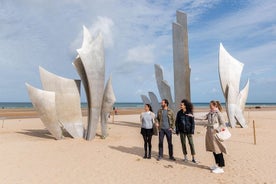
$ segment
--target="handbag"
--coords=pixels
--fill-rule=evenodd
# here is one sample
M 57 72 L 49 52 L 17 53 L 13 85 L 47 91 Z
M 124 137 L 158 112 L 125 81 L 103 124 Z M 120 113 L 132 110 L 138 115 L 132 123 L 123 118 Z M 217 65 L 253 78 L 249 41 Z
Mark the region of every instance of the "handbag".
M 231 134 L 228 128 L 227 127 L 223 127 L 225 128 L 222 128 L 220 132 L 216 133 L 217 138 L 221 141 L 223 141 L 229 139 L 231 136 Z
M 157 136 L 158 134 L 158 126 L 157 128 L 156 123 L 153 123 L 153 135 Z

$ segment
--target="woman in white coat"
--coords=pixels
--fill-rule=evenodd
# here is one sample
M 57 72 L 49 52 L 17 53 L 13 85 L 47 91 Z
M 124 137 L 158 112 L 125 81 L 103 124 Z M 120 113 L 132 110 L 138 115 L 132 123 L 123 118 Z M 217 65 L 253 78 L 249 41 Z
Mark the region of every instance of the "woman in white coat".
M 216 133 L 222 130 L 225 126 L 225 122 L 223 116 L 221 112 L 222 108 L 219 102 L 220 101 L 211 101 L 210 104 L 210 112 L 206 115 L 206 119 L 208 120 L 205 140 L 206 146 L 206 151 L 214 152 L 213 153 L 216 164 L 209 169 L 211 169 L 213 173 L 222 173 L 224 172 L 223 168 L 225 165 L 225 161 L 223 155 L 223 153 L 227 153 L 226 147 L 224 143 L 220 140 L 217 138 Z

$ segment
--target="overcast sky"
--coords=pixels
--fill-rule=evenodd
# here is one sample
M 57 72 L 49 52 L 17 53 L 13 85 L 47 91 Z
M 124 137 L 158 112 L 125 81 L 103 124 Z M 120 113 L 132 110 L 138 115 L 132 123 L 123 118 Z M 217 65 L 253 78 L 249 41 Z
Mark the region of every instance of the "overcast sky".
M 25 81 L 37 88 L 41 88 L 39 72 L 39 65 L 51 72 L 66 78 L 80 79 L 72 63 L 77 54 L 76 49 L 81 48 L 83 25 L 87 27 L 94 37 L 100 30 L 103 34 L 105 46 L 106 80 L 111 74 L 114 91 L 118 102 L 141 102 L 140 94 L 148 95 L 148 91 L 152 91 L 159 96 L 154 74 L 154 63 L 162 66 L 165 78 L 173 89 L 172 23 L 176 21 L 176 11 L 181 10 L 188 14 L 189 55 L 191 70 L 191 96 L 193 102 L 208 102 L 213 99 L 224 101 L 218 75 L 218 60 L 219 42 L 223 44 L 226 50 L 235 58 L 244 64 L 240 86 L 241 90 L 249 78 L 250 82 L 249 94 L 247 102 L 276 102 L 276 0 L 268 0 L 158 0 L 61 0 L 0 0 L 0 102 L 30 102 L 25 83 Z M 86 102 L 84 90 L 82 90 L 82 101 Z

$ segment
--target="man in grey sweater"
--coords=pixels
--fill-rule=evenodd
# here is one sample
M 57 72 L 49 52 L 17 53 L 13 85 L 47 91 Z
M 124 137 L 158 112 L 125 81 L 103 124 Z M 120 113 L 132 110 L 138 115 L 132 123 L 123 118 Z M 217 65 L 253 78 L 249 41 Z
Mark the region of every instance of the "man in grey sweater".
M 167 99 L 163 99 L 161 103 L 161 109 L 159 109 L 157 114 L 157 118 L 156 118 L 158 123 L 157 124 L 159 131 L 159 154 L 157 159 L 158 161 L 162 159 L 163 157 L 163 143 L 164 137 L 165 135 L 168 143 L 169 155 L 169 159 L 175 161 L 175 159 L 173 156 L 173 152 L 172 135 L 172 131 L 173 131 L 175 126 L 175 122 L 173 110 L 172 110 L 169 108 L 168 107 L 169 103 Z

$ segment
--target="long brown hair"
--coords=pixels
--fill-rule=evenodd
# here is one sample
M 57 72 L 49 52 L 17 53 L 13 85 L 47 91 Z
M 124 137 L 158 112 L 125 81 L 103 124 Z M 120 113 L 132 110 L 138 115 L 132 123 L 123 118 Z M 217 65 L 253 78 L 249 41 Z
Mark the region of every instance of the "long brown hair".
M 223 110 L 221 105 L 219 101 L 212 100 L 211 102 L 210 100 L 210 104 L 211 104 L 216 107 L 217 107 L 220 112 L 222 112 L 222 110 Z

